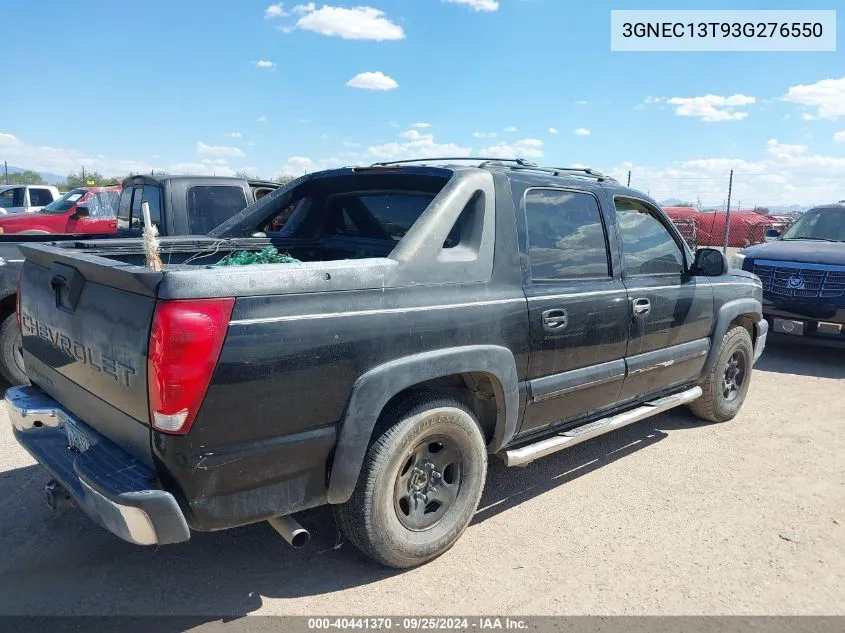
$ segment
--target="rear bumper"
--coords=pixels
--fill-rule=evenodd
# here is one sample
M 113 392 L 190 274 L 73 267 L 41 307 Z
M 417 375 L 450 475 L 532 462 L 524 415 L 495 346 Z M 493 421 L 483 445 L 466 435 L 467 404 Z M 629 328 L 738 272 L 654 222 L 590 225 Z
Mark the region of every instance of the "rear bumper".
M 122 539 L 138 545 L 160 545 L 187 541 L 190 537 L 190 530 L 183 514 L 173 495 L 156 487 L 156 472 L 73 416 L 37 387 L 13 387 L 6 392 L 5 401 L 16 440 L 67 490 L 78 506 L 96 522 Z
M 769 330 L 769 323 L 765 318 L 757 322 L 756 327 L 757 335 L 754 348 L 754 364 L 760 358 L 764 350 L 767 341 Z

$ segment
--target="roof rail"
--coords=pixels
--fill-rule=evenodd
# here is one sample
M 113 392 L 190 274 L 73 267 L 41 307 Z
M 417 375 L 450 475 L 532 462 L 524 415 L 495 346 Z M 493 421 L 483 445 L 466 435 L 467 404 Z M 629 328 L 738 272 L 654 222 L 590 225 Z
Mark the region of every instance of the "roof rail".
M 374 163 L 373 167 L 383 167 L 394 165 L 440 161 L 480 161 L 479 167 L 486 167 L 496 165 L 507 166 L 516 170 L 536 171 L 551 174 L 556 176 L 569 175 L 593 178 L 600 182 L 607 181 L 619 184 L 617 180 L 611 177 L 591 168 L 561 167 L 545 167 L 521 158 L 510 159 L 506 158 L 472 157 L 433 157 L 425 158 L 389 161 Z
M 379 162 L 373 164 L 373 166 L 384 166 L 436 161 L 481 161 L 485 163 L 490 162 L 515 163 L 520 166 L 527 167 L 535 167 L 535 164 L 522 158 L 507 159 L 503 158 L 477 157 L 428 157 L 430 158 L 407 159 L 403 160 Z

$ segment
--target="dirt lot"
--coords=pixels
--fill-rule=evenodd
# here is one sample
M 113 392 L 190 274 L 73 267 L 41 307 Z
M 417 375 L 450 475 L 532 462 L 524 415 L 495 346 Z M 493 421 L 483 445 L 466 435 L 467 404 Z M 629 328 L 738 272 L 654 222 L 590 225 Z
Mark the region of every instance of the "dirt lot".
M 4 549 L 0 567 L 0 613 L 9 614 L 183 614 L 213 620 L 213 616 L 253 614 L 619 614 L 845 614 L 845 353 L 770 345 L 755 371 L 749 398 L 740 417 L 724 425 L 702 425 L 683 411 L 657 417 L 514 471 L 492 462 L 486 493 L 475 521 L 451 553 L 420 569 L 398 574 L 372 565 L 338 538 L 330 515 L 321 509 L 301 517 L 315 535 L 305 550 L 292 550 L 265 524 L 217 534 L 199 534 L 188 544 L 144 549 L 121 542 L 73 510 L 50 512 L 41 489 L 47 478 L 13 439 L 3 410 L 0 422 L 0 532 Z

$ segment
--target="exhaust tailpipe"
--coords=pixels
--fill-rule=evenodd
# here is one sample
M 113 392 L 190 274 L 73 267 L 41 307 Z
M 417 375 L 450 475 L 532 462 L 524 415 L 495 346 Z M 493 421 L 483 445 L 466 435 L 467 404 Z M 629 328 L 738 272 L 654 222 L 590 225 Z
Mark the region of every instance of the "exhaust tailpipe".
M 306 545 L 310 540 L 310 532 L 304 528 L 294 519 L 290 516 L 281 516 L 268 519 L 268 523 L 281 535 L 288 544 L 295 548 L 300 548 Z

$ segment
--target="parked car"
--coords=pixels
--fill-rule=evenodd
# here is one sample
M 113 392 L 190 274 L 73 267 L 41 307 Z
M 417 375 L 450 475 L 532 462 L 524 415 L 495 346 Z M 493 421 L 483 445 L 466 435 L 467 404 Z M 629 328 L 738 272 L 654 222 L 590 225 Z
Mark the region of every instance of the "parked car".
M 760 280 L 747 271 L 729 271 L 725 255 L 711 248 L 693 253 L 654 200 L 592 170 L 544 168 L 521 161 L 438 166 L 422 165 L 391 164 L 309 173 L 222 222 L 205 240 L 172 238 L 162 243 L 163 272 L 145 268 L 143 251 L 102 242 L 83 246 L 25 245 L 19 307 L 25 364 L 34 385 L 8 390 L 6 400 L 16 439 L 51 473 L 49 499 L 72 499 L 98 523 L 127 541 L 148 545 L 187 541 L 192 530 L 217 530 L 267 520 L 293 546 L 307 542 L 308 532 L 290 515 L 328 502 L 350 542 L 381 564 L 403 569 L 424 563 L 447 551 L 467 527 L 481 498 L 489 454 L 515 467 L 682 404 L 706 421 L 725 422 L 738 414 L 750 386 L 753 365 L 764 349 L 768 328 L 762 317 Z M 271 245 L 300 263 L 217 266 L 241 250 L 260 252 Z
M 114 186 L 79 188 L 72 189 L 51 203 L 31 214 L 19 214 L 0 216 L 0 234 L 55 234 L 60 233 L 83 234 L 111 234 L 117 232 L 117 209 L 122 186 Z
M 6 185 L 0 187 L 0 215 L 12 214 L 38 211 L 60 197 L 59 191 L 55 186 L 43 185 Z
M 788 338 L 810 344 L 840 347 L 845 346 L 845 203 L 818 206 L 805 212 L 783 233 L 773 230 L 766 235 L 769 242 L 742 250 L 734 257 L 733 266 L 755 273 L 763 282 L 763 312 L 771 327 L 771 331 L 779 338 Z
M 18 279 L 24 259 L 19 248 L 25 244 L 33 244 L 49 239 L 49 243 L 71 245 L 81 240 L 131 238 L 130 243 L 141 243 L 136 239 L 141 235 L 142 221 L 140 214 L 141 203 L 144 198 L 150 202 L 152 218 L 162 236 L 195 234 L 203 235 L 263 195 L 278 188 L 278 183 L 223 177 L 167 175 L 155 176 L 142 175 L 125 179 L 122 184 L 116 219 L 91 220 L 92 210 L 98 215 L 101 208 L 87 202 L 88 218 L 73 219 L 74 212 L 79 217 L 79 210 L 56 213 L 62 217 L 67 213 L 67 233 L 49 235 L 27 234 L 0 235 L 0 374 L 12 384 L 26 384 L 28 380 L 20 351 L 21 339 L 15 317 Z M 111 193 L 103 193 L 97 198 L 103 200 L 103 204 L 110 204 Z M 27 214 L 26 222 L 36 221 L 42 214 Z M 70 196 L 63 201 L 59 208 L 69 203 L 76 194 L 70 191 Z M 6 222 L 18 221 L 16 217 L 5 219 Z M 75 204 L 83 202 L 81 197 Z

